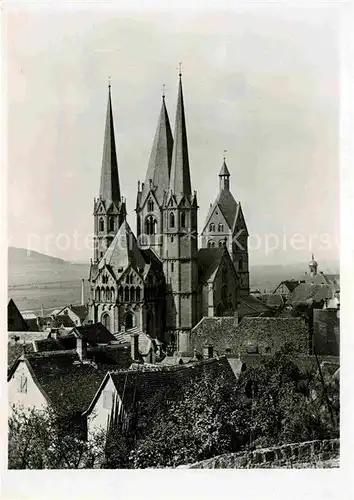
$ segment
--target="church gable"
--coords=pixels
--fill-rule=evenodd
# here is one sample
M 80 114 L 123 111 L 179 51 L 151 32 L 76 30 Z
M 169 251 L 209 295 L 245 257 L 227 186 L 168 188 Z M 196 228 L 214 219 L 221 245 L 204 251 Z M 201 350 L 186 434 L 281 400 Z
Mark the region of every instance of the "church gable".
M 96 203 L 95 212 L 95 214 L 102 215 L 106 215 L 107 213 L 107 212 L 104 200 L 100 199 L 98 199 Z
M 139 205 L 139 209 L 148 212 L 152 212 L 156 211 L 156 209 L 160 207 L 155 194 L 156 190 L 156 188 L 152 186 L 145 196 L 140 199 Z
M 116 279 L 112 271 L 109 266 L 105 265 L 99 272 L 98 276 L 96 278 L 96 284 L 115 285 L 116 281 Z
M 220 233 L 224 234 L 229 232 L 230 228 L 218 204 L 214 204 L 211 211 L 204 228 L 202 232 L 205 236 L 210 236 L 211 239 L 214 235 L 216 238 Z M 217 242 L 217 237 L 216 239 Z

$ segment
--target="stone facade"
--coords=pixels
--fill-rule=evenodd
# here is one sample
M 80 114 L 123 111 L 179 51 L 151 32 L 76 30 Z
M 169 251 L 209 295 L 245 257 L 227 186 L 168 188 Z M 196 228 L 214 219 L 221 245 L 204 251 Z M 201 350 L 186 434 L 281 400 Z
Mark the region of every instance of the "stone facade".
M 181 74 L 179 80 L 174 137 L 172 134 L 164 96 L 144 183 L 138 183 L 136 206 L 137 239 L 126 222 L 126 206 L 120 192 L 110 89 L 107 111 L 99 198 L 94 201 L 94 229 L 95 247 L 89 278 L 91 290 L 89 318 L 94 322 L 100 321 L 113 333 L 125 332 L 140 333 L 144 332 L 174 346 L 179 353 L 190 352 L 191 330 L 205 314 L 209 316 L 235 314 L 240 296 L 249 292 L 247 239 L 248 233 L 240 204 L 236 203 L 229 189 L 229 175 L 225 161 L 220 176 L 220 192 L 212 224 L 218 224 L 218 245 L 223 251 L 216 259 L 217 265 L 213 267 L 214 253 L 200 259 L 200 251 L 216 250 L 206 243 L 198 251 L 198 213 L 197 192 L 192 190 Z M 235 240 L 236 234 L 240 245 Z

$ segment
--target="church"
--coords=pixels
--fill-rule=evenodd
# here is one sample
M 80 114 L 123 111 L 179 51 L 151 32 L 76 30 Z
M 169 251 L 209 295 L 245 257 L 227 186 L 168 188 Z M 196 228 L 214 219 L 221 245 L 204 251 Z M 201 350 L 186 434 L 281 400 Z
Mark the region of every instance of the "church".
M 186 121 L 181 74 L 179 74 L 175 127 L 172 133 L 164 95 L 144 182 L 138 184 L 136 203 L 136 236 L 127 222 L 126 201 L 121 192 L 119 177 L 112 108 L 111 89 L 109 84 L 99 196 L 94 201 L 93 213 L 94 223 L 94 254 L 91 262 L 89 278 L 90 286 L 89 317 L 92 322 L 100 321 L 113 333 L 144 333 L 181 353 L 189 353 L 191 329 L 205 316 L 232 316 L 236 315 L 240 297 L 249 295 L 248 232 L 240 202 L 236 202 L 230 190 L 230 174 L 224 158 L 219 174 L 219 192 L 210 207 L 198 239 L 198 211 L 197 190 L 192 190 L 189 159 Z

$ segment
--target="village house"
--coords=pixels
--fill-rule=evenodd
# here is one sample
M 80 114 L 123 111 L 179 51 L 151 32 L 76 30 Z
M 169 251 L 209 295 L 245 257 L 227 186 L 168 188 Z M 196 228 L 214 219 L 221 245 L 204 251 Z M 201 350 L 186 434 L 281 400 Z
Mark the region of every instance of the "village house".
M 68 326 L 81 326 L 83 325 L 88 314 L 88 310 L 87 306 L 83 305 L 69 305 L 52 313 L 52 317 L 56 319 L 59 323 L 62 319 L 62 317 L 69 317 L 72 323 Z

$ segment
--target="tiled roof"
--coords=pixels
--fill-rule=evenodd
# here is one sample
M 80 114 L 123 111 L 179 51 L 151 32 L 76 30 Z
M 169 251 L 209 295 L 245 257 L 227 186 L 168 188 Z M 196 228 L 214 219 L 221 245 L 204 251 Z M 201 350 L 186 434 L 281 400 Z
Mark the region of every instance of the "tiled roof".
M 99 321 L 98 323 L 86 325 L 78 326 L 74 327 L 72 331 L 69 332 L 68 336 L 78 336 L 83 338 L 90 346 L 94 346 L 98 344 L 108 344 L 108 343 L 116 340 L 115 336 L 101 323 Z
M 278 309 L 283 307 L 284 305 L 284 301 L 281 295 L 277 294 L 262 294 L 259 298 L 267 307 L 272 308 Z
M 264 304 L 257 298 L 251 295 L 249 295 L 244 297 L 240 297 L 240 300 L 238 308 L 238 312 L 239 318 L 246 316 L 258 316 L 263 315 L 261 316 L 271 315 L 272 313 L 271 309 Z
M 81 321 L 83 321 L 86 317 L 88 313 L 88 309 L 87 306 L 83 305 L 68 305 L 61 309 L 57 315 L 58 316 L 60 316 L 60 318 L 66 314 L 61 314 L 62 311 L 67 309 L 71 309 L 72 312 L 78 316 Z
M 60 314 L 62 315 L 58 315 L 52 319 L 51 324 L 51 325 L 53 328 L 58 327 L 62 327 L 62 326 L 67 328 L 75 326 L 75 322 L 70 318 L 68 314 Z
M 23 353 L 23 344 L 12 344 L 8 343 L 7 348 L 8 366 L 9 370 L 15 362 Z M 25 349 L 26 353 L 30 353 L 33 352 L 33 345 L 30 343 L 25 345 Z
M 308 353 L 308 348 L 309 336 L 308 327 L 303 319 L 299 318 L 244 317 L 237 325 L 237 318 L 229 317 L 218 318 L 210 317 L 205 317 L 193 328 L 191 337 L 193 349 L 196 348 L 198 352 L 202 351 L 203 346 L 206 342 L 214 345 L 214 352 L 221 354 L 246 354 L 251 348 L 255 347 L 259 353 L 273 353 L 277 351 L 286 344 L 291 344 L 297 352 Z
M 302 304 L 311 304 L 315 302 L 321 302 L 332 297 L 336 290 L 335 285 L 323 284 L 304 283 L 300 283 L 293 291 L 288 300 L 288 304 L 295 306 Z
M 111 372 L 110 374 L 118 393 L 123 400 L 123 406 L 129 406 L 134 400 L 141 402 L 148 401 L 158 393 L 168 394 L 170 390 L 180 393 L 182 386 L 190 381 L 194 377 L 198 378 L 208 373 L 215 377 L 221 375 L 225 376 L 228 380 L 235 381 L 235 376 L 226 357 L 221 357 L 193 363 L 187 365 L 169 366 L 154 365 L 149 369 L 140 364 L 140 369 L 116 372 Z M 90 406 L 91 410 L 94 404 L 94 400 Z

